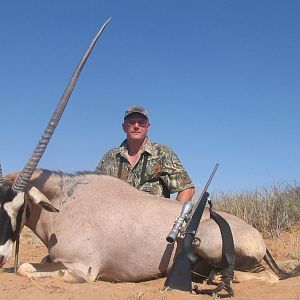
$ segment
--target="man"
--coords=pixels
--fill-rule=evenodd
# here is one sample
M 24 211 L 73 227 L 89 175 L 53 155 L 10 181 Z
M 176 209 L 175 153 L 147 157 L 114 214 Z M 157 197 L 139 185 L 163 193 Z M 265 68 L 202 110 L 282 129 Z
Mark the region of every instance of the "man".
M 126 110 L 122 127 L 127 136 L 120 146 L 112 149 L 104 155 L 97 167 L 96 171 L 100 173 L 117 177 L 127 182 L 138 189 L 158 196 L 169 198 L 171 193 L 178 193 L 176 199 L 179 201 L 184 202 L 191 199 L 195 192 L 194 186 L 182 164 L 175 153 L 168 147 L 160 144 L 154 143 L 148 138 L 148 132 L 150 128 L 150 123 L 148 118 L 148 114 L 144 108 L 139 106 L 133 106 Z

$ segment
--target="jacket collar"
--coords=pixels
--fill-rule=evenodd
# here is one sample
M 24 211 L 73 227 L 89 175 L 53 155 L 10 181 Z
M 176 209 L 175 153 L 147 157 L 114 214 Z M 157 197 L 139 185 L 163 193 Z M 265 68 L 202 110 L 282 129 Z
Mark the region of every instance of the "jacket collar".
M 147 138 L 146 142 L 142 151 L 142 153 L 146 152 L 150 155 L 152 155 L 154 152 L 154 148 L 153 144 L 149 138 L 147 136 Z M 119 148 L 117 153 L 120 153 L 120 155 L 125 156 L 128 150 L 127 139 L 125 139 L 121 144 Z

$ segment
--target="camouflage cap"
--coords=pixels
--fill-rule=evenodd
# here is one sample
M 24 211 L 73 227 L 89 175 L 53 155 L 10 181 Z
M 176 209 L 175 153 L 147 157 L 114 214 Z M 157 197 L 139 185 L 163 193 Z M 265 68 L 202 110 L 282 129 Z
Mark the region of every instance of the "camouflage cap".
M 125 112 L 124 119 L 128 117 L 130 114 L 134 113 L 138 113 L 144 116 L 148 119 L 148 114 L 144 107 L 138 106 L 134 106 L 127 108 L 127 110 Z

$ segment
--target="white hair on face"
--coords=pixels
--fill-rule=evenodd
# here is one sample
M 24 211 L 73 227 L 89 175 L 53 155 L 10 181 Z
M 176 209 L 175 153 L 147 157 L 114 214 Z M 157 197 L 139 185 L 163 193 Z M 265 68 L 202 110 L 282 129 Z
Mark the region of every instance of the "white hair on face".
M 15 244 L 11 241 L 13 240 L 8 240 L 5 244 L 0 246 L 0 255 L 4 257 L 4 259 L 2 263 L 2 265 L 5 264 L 5 263 L 10 257 L 12 253 L 13 248 L 13 244 Z
M 4 208 L 11 220 L 11 222 L 12 230 L 15 231 L 16 230 L 16 226 L 17 216 L 20 208 L 24 203 L 25 200 L 24 195 L 25 193 L 23 192 L 19 192 L 13 200 L 4 204 Z

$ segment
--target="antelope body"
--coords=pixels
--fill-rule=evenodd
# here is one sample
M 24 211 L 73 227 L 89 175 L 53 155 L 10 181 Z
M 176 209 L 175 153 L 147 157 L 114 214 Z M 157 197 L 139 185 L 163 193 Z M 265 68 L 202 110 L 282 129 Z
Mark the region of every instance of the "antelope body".
M 126 183 L 116 178 L 92 173 L 83 173 L 75 175 L 71 175 L 43 170 L 36 170 L 33 174 L 29 187 L 29 191 L 34 186 L 41 194 L 38 199 L 33 199 L 28 190 L 25 192 L 27 216 L 25 223 L 42 241 L 48 249 L 52 261 L 59 263 L 79 276 L 93 280 L 98 277 L 104 280 L 115 281 L 141 281 L 153 278 L 164 276 L 171 265 L 177 246 L 176 242 L 174 247 L 166 242 L 166 236 L 175 220 L 179 215 L 183 205 L 175 201 L 153 196 L 132 187 Z M 250 269 L 257 266 L 266 253 L 266 246 L 259 232 L 235 216 L 219 212 L 229 223 L 233 233 L 237 257 L 236 262 L 236 268 L 240 270 Z M 196 248 L 196 253 L 212 265 L 217 267 L 221 261 L 222 245 L 222 239 L 218 228 L 214 221 L 209 219 L 209 212 L 205 211 L 203 215 L 198 236 L 201 240 L 200 246 Z M 42 208 L 40 198 L 45 203 L 45 196 L 49 201 L 47 209 L 51 206 L 55 207 L 59 212 L 52 208 L 50 212 Z M 11 174 L 4 179 L 9 182 L 13 182 L 18 174 Z

